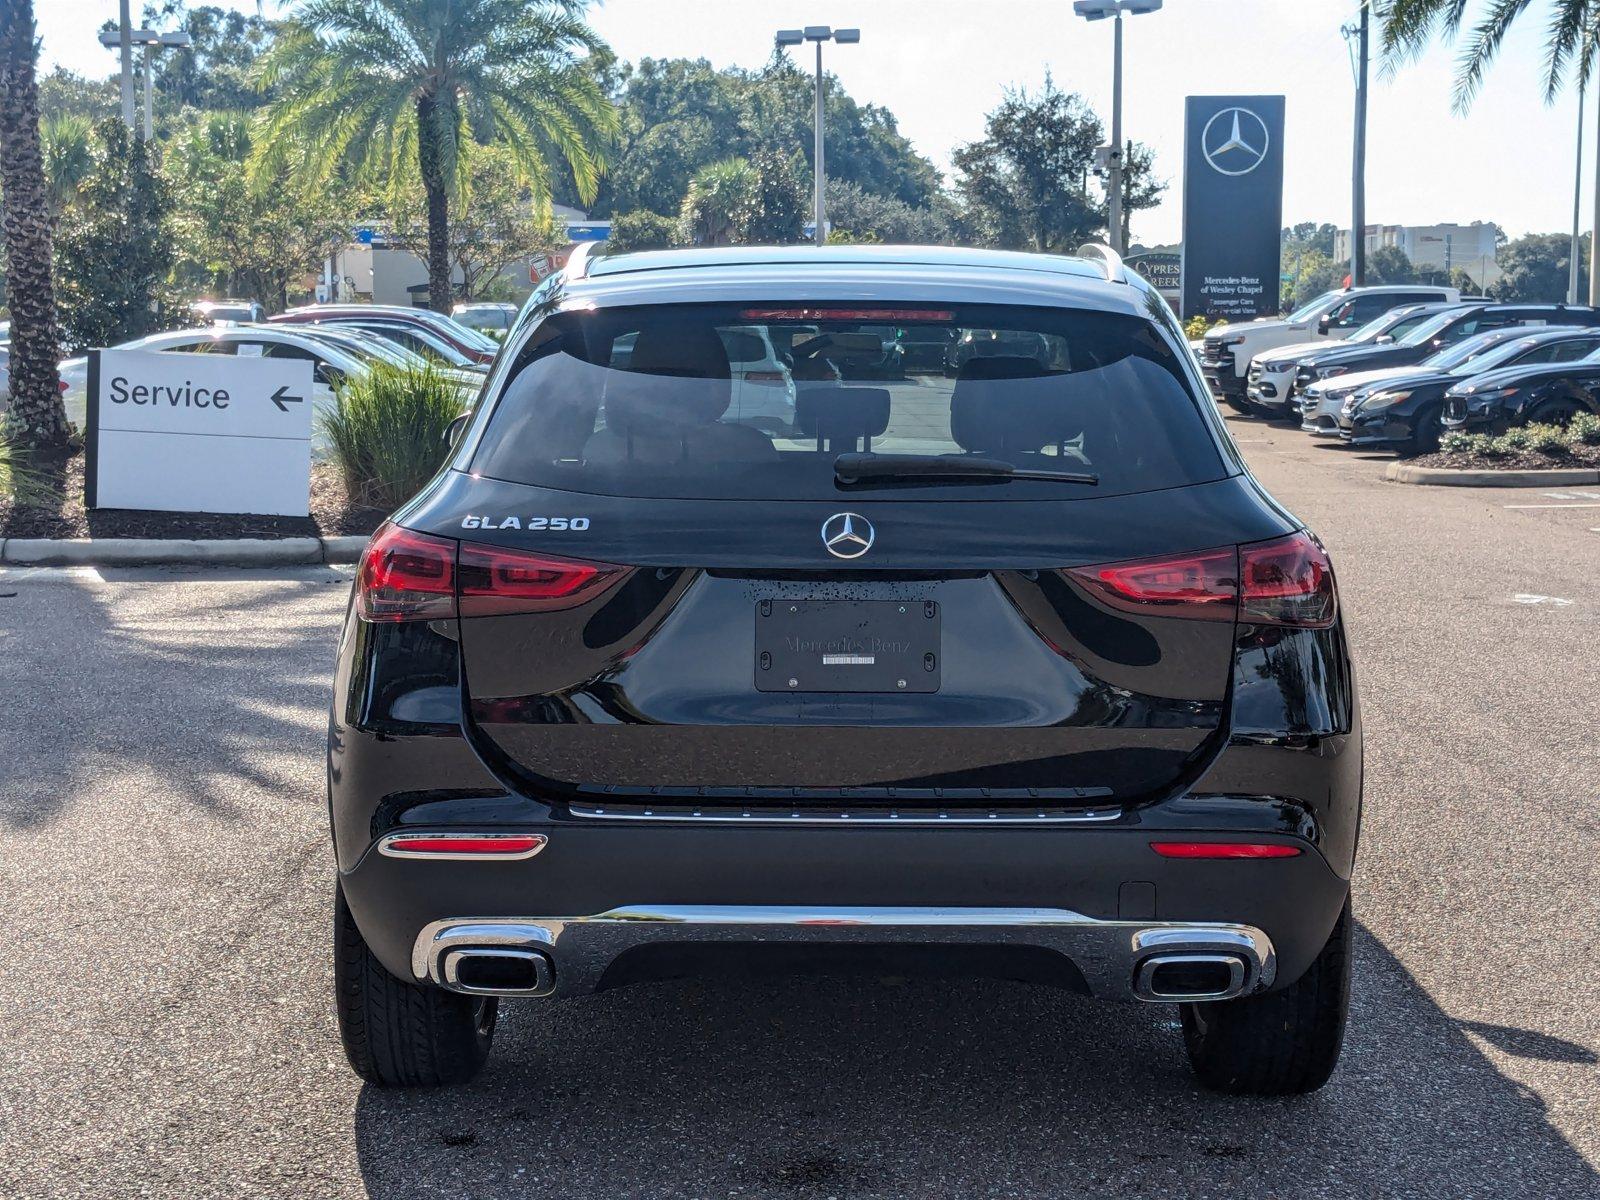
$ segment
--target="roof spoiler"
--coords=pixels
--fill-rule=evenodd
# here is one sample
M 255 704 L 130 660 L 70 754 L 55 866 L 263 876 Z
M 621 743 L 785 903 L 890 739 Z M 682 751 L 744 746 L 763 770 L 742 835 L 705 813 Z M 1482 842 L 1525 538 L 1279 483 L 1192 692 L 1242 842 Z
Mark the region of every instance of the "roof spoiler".
M 1099 260 L 1107 282 L 1127 282 L 1123 261 L 1120 255 L 1110 247 L 1102 243 L 1087 242 L 1080 245 L 1077 251 L 1077 256 L 1084 259 Z

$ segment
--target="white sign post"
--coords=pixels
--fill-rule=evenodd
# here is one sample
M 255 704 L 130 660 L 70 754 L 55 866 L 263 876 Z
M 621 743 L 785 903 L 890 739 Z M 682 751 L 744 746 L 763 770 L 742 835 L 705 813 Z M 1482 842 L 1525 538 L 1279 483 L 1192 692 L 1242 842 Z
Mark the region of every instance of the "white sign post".
M 311 361 L 169 352 L 102 350 L 90 354 L 88 379 L 86 504 L 90 507 L 192 512 L 308 516 L 314 374 Z

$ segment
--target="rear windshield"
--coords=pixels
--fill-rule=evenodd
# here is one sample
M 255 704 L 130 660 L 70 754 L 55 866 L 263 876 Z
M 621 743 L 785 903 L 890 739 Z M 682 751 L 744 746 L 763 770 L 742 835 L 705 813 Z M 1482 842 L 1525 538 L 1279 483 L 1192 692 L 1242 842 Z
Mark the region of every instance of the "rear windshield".
M 471 463 L 473 472 L 499 479 L 585 493 L 668 498 L 835 500 L 854 488 L 836 482 L 833 463 L 844 452 L 999 459 L 1021 469 L 1095 474 L 1099 486 L 1035 480 L 876 480 L 870 488 L 902 498 L 1024 499 L 1075 498 L 1166 488 L 1218 479 L 1228 473 L 1176 355 L 1146 318 L 1098 312 L 989 306 L 895 307 L 763 303 L 734 305 L 663 305 L 561 312 L 541 324 L 490 418 Z

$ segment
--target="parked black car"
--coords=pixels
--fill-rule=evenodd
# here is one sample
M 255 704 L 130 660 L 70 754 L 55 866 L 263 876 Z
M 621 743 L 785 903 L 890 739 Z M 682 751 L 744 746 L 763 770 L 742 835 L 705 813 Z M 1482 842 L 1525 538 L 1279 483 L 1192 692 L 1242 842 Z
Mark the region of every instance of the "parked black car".
M 952 336 L 945 354 L 945 375 L 956 378 L 961 370 L 970 360 L 985 357 L 1025 358 L 1032 361 L 1043 371 L 1051 366 L 1051 347 L 1045 337 L 1037 332 L 1023 330 L 969 329 L 959 331 Z
M 1138 274 L 1101 261 L 933 248 L 800 247 L 621 254 L 575 264 L 543 288 L 510 338 L 445 469 L 373 537 L 360 565 L 340 645 L 328 746 L 328 791 L 338 869 L 334 937 L 337 1011 L 350 1064 L 374 1084 L 460 1083 L 485 1062 L 500 998 L 575 995 L 641 981 L 726 970 L 960 971 L 1053 984 L 1098 997 L 1179 1004 L 1187 1053 L 1203 1082 L 1228 1092 L 1287 1093 L 1320 1087 L 1336 1064 L 1348 1005 L 1351 883 L 1361 804 L 1361 723 L 1334 577 L 1323 546 L 1246 472 L 1168 307 Z M 1002 332 L 1006 345 L 1048 347 L 1051 368 L 1032 355 L 984 355 L 963 363 L 956 378 L 865 385 L 818 379 L 797 390 L 795 432 L 777 436 L 729 419 L 730 370 L 721 330 L 765 326 L 777 346 L 805 325 L 848 340 L 862 323 Z M 612 355 L 631 338 L 626 370 Z
M 1473 334 L 1508 325 L 1544 325 L 1589 326 L 1600 325 L 1600 309 L 1583 306 L 1512 304 L 1490 304 L 1460 307 L 1439 314 L 1392 344 L 1353 346 L 1321 354 L 1297 370 L 1295 387 L 1300 393 L 1312 383 L 1348 373 L 1415 364 Z
M 1580 412 L 1600 413 L 1600 351 L 1581 361 L 1554 365 L 1520 365 L 1486 373 L 1456 384 L 1445 393 L 1442 424 L 1446 431 L 1502 433 L 1514 425 L 1530 423 L 1565 424 Z
M 1388 449 L 1401 453 L 1426 453 L 1438 447 L 1446 392 L 1451 388 L 1503 368 L 1534 367 L 1578 362 L 1600 349 L 1600 328 L 1553 327 L 1522 330 L 1454 361 L 1456 352 L 1467 348 L 1477 337 L 1432 357 L 1415 372 L 1399 376 L 1365 392 L 1352 406 L 1348 418 L 1341 417 L 1340 437 L 1357 447 Z

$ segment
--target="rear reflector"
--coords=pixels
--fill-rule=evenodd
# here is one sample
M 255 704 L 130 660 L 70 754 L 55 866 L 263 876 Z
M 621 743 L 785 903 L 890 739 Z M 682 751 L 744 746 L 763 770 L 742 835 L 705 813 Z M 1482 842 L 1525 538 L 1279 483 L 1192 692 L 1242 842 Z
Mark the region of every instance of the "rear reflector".
M 1320 544 L 1306 532 L 1270 541 L 1159 558 L 1076 568 L 1064 572 L 1110 606 L 1130 612 L 1183 618 L 1240 621 L 1252 624 L 1318 628 L 1331 627 L 1338 607 L 1331 565 Z
M 356 578 L 358 615 L 372 622 L 414 621 L 533 612 L 573 607 L 603 593 L 627 574 L 627 567 L 569 559 L 425 535 L 390 523 L 381 527 L 368 543 Z
M 525 859 L 537 854 L 546 845 L 547 839 L 544 835 L 511 834 L 453 835 L 400 834 L 387 836 L 379 843 L 379 851 L 386 856 L 455 859 Z
M 1294 857 L 1302 854 L 1298 846 L 1270 843 L 1209 842 L 1150 842 L 1151 848 L 1159 855 L 1169 858 L 1198 859 L 1253 859 Z

